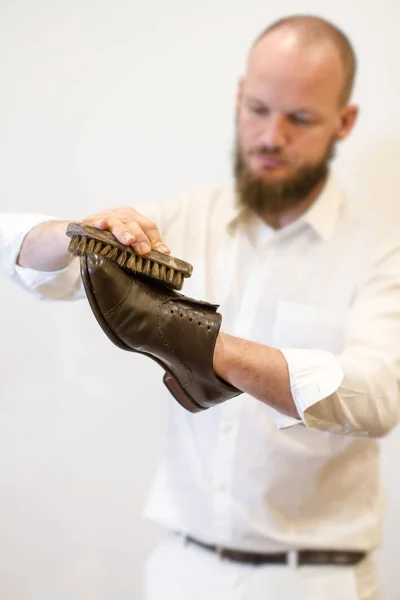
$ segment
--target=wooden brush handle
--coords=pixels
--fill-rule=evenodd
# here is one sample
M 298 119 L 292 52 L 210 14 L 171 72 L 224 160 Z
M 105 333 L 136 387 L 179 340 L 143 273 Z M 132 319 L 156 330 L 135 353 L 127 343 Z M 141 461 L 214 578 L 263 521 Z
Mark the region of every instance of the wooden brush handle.
M 117 248 L 130 254 L 138 255 L 131 246 L 120 243 L 116 237 L 111 232 L 75 222 L 72 222 L 67 225 L 66 235 L 72 238 L 74 236 L 84 236 L 101 242 Z M 183 276 L 187 278 L 192 275 L 193 268 L 191 264 L 169 255 L 153 250 L 152 250 L 142 257 L 148 258 L 160 264 L 181 272 Z

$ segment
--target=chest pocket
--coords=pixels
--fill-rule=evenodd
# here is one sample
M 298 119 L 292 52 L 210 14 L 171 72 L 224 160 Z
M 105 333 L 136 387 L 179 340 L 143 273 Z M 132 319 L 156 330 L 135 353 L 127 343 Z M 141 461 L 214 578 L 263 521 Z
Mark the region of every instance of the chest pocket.
M 315 349 L 325 350 L 338 354 L 343 350 L 344 326 L 344 314 L 331 309 L 324 309 L 316 306 L 292 302 L 280 302 L 277 306 L 276 317 L 273 329 L 273 346 L 284 348 Z

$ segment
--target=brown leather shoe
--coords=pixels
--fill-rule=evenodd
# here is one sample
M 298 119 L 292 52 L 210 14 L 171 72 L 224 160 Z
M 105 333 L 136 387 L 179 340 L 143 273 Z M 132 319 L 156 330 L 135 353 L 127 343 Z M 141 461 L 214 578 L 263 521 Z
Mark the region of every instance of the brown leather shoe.
M 176 400 L 185 408 L 191 412 L 197 412 L 239 395 L 241 391 L 219 378 L 213 370 L 213 353 L 222 318 L 216 311 L 219 306 L 185 297 L 181 294 L 128 275 L 110 259 L 97 254 L 89 254 L 80 258 L 82 279 L 91 308 L 98 322 L 111 341 L 120 348 L 146 355 L 156 361 L 165 371 L 163 381 Z

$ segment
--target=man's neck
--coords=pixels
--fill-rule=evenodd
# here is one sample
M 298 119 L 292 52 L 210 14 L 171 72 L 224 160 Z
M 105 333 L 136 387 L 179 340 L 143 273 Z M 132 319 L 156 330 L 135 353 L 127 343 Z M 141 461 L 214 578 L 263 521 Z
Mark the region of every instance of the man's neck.
M 307 197 L 302 200 L 297 204 L 277 213 L 266 213 L 260 216 L 269 226 L 276 230 L 284 228 L 302 216 L 315 201 L 320 194 L 326 183 L 327 179 L 326 178 L 318 184 Z

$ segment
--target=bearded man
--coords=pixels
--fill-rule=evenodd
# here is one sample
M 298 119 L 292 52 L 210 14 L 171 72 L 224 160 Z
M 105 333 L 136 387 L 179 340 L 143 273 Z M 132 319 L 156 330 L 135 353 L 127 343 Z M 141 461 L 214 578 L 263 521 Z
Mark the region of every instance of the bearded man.
M 144 593 L 147 600 L 203 600 L 207 599 L 296 600 L 377 600 L 379 587 L 371 553 L 380 543 L 382 517 L 377 438 L 388 434 L 398 422 L 400 407 L 400 255 L 396 232 L 377 224 L 353 206 L 337 185 L 329 167 L 336 145 L 352 132 L 358 109 L 350 101 L 356 68 L 355 52 L 346 36 L 328 21 L 312 16 L 293 16 L 275 23 L 262 32 L 249 52 L 246 72 L 239 84 L 236 110 L 235 189 L 196 192 L 171 205 L 108 209 L 82 219 L 84 224 L 111 231 L 120 241 L 145 256 L 151 249 L 181 257 L 194 264 L 194 275 L 185 285 L 185 294 L 219 304 L 223 322 L 213 348 L 212 361 L 215 376 L 241 393 L 198 414 L 190 414 L 170 397 L 167 446 L 153 485 L 145 514 L 164 526 L 168 533 L 147 562 Z M 66 222 L 43 215 L 11 215 L 2 219 L 3 263 L 10 276 L 38 295 L 67 299 L 83 294 L 77 260 L 67 254 Z M 191 344 L 191 339 L 182 337 L 181 344 Z

